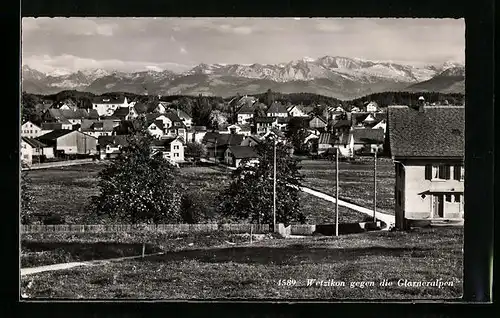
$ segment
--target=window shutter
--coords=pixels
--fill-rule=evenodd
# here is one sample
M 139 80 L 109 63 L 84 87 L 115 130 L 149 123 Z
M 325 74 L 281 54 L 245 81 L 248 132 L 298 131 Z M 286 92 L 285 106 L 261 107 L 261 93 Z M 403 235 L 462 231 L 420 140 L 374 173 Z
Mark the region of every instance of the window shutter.
M 446 165 L 445 168 L 445 177 L 447 180 L 451 179 L 451 167 L 450 165 Z
M 454 168 L 454 180 L 460 180 L 461 174 L 461 166 L 459 165 L 455 165 Z
M 432 165 L 425 165 L 425 179 L 427 180 L 431 180 L 432 178 Z

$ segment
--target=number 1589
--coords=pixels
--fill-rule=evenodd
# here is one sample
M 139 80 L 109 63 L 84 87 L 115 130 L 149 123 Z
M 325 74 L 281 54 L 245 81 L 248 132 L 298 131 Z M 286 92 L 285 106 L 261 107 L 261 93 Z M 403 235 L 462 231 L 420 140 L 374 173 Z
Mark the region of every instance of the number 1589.
M 283 280 L 278 280 L 278 285 L 281 286 L 294 286 L 296 284 L 296 280 L 292 279 L 281 279 Z

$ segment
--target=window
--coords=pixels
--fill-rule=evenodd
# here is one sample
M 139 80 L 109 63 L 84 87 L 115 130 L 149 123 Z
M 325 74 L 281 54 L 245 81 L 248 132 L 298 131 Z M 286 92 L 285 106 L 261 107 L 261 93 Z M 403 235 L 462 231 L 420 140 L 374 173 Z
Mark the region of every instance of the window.
M 445 196 L 445 200 L 448 202 L 452 202 L 452 195 L 450 194 L 446 194 Z
M 433 166 L 429 164 L 427 165 L 425 165 L 425 179 L 427 180 L 431 180 L 433 177 Z
M 179 153 L 174 153 L 174 157 L 179 157 Z
M 179 146 L 178 145 L 174 145 L 174 150 L 178 150 L 179 148 Z
M 455 165 L 453 171 L 453 179 L 456 180 L 461 180 L 461 166 L 459 165 Z
M 461 202 L 461 195 L 459 194 L 455 194 L 454 197 L 455 201 L 454 199 L 454 202 L 459 203 Z

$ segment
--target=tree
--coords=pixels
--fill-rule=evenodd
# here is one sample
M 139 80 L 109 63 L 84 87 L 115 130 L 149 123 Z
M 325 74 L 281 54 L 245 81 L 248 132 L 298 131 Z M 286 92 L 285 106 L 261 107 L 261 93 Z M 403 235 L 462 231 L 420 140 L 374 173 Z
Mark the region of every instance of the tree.
M 218 196 L 218 212 L 222 215 L 229 218 L 248 221 L 261 224 L 273 224 L 273 177 L 274 143 L 273 139 L 268 139 L 256 146 L 256 150 L 259 155 L 259 164 L 251 165 L 245 159 L 233 173 L 230 185 Z M 287 224 L 294 222 L 304 223 L 305 218 L 300 209 L 299 190 L 296 186 L 300 185 L 302 177 L 299 173 L 299 161 L 289 156 L 290 146 L 279 142 L 276 147 L 277 162 L 276 169 L 276 222 Z
M 197 142 L 187 142 L 186 147 L 185 156 L 188 157 L 192 158 L 196 161 L 194 162 L 198 162 L 202 159 L 200 158 L 205 158 L 207 151 L 206 147 L 202 144 Z
M 304 143 L 305 139 L 308 135 L 306 130 L 303 124 L 303 119 L 299 117 L 292 117 L 289 122 L 287 131 L 286 136 L 290 141 L 296 153 L 303 154 L 307 152 L 308 150 L 307 144 Z
M 228 122 L 227 117 L 219 110 L 212 110 L 209 117 L 210 124 L 209 126 L 214 129 L 218 129 Z
M 33 219 L 34 209 L 34 197 L 32 191 L 32 183 L 31 179 L 26 172 L 21 172 L 21 213 L 20 211 L 21 217 L 21 224 L 28 224 L 32 223 Z
M 160 155 L 152 153 L 151 148 L 152 137 L 146 132 L 144 118 L 141 118 L 144 127 L 127 138 L 127 145 L 123 147 L 121 155 L 103 170 L 99 174 L 99 180 L 100 196 L 93 197 L 91 207 L 95 216 L 106 218 L 113 221 L 131 223 L 165 223 L 181 221 L 180 208 L 181 197 L 176 184 L 174 167 Z
M 275 97 L 274 94 L 271 89 L 268 89 L 265 96 L 265 102 L 267 106 L 271 106 L 274 101 L 275 101 Z

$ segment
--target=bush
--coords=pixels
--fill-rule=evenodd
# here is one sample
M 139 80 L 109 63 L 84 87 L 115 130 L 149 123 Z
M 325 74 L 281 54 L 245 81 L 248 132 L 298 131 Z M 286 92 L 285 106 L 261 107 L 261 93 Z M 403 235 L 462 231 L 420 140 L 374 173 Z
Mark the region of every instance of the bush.
M 46 225 L 56 225 L 65 224 L 65 221 L 64 217 L 61 216 L 56 214 L 51 213 L 49 214 L 43 218 L 43 224 Z
M 213 202 L 209 202 L 210 200 L 207 194 L 203 192 L 198 192 L 192 191 L 183 194 L 181 201 L 181 212 L 183 221 L 190 224 L 199 223 L 207 220 L 211 218 L 214 214 L 213 209 Z

